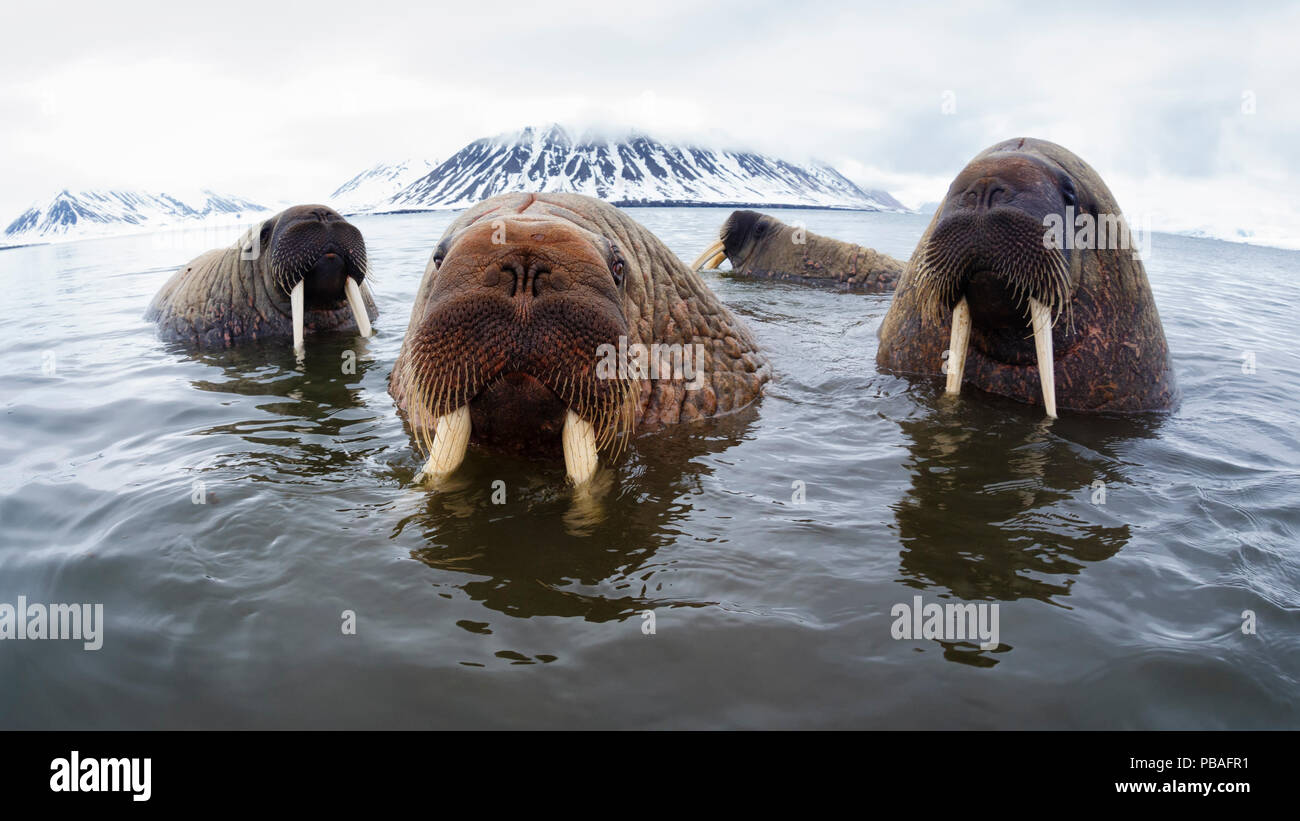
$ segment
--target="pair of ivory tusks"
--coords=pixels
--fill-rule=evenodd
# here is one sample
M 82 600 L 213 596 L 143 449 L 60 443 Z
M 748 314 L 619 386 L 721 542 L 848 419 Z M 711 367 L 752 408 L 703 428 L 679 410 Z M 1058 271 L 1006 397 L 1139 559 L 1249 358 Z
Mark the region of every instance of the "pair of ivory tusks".
M 305 327 L 305 294 L 304 283 L 301 279 L 292 290 L 290 296 L 293 326 L 294 351 L 301 355 L 304 351 Z M 345 277 L 345 293 L 347 301 L 352 312 L 360 334 L 363 338 L 371 336 L 372 331 L 363 296 L 355 280 L 350 277 Z
M 691 266 L 692 270 L 712 269 L 720 265 L 722 261 L 726 259 L 726 255 L 723 242 L 720 239 L 708 247 L 696 260 Z
M 459 467 L 466 455 L 471 429 L 470 408 L 466 405 L 436 420 L 434 440 L 429 458 L 415 478 L 416 483 L 432 482 L 436 484 L 447 477 Z M 562 436 L 562 444 L 567 474 L 575 485 L 582 486 L 590 480 L 598 468 L 597 446 L 594 426 L 569 409 L 566 415 Z
M 1052 325 L 1050 308 L 1031 297 L 1029 302 L 1040 380 L 1046 413 L 1049 418 L 1057 418 L 1054 381 L 1054 364 L 1051 329 Z M 964 296 L 953 309 L 946 388 L 946 393 L 959 395 L 971 331 L 970 309 Z

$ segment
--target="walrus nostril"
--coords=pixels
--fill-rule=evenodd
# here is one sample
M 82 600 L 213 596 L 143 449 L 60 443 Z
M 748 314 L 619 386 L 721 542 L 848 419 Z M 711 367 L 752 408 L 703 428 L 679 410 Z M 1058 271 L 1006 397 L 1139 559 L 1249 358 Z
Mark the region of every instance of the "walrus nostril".
M 500 276 L 508 279 L 508 293 L 510 297 L 516 296 L 521 286 L 521 272 L 517 264 L 513 263 L 505 263 L 500 266 Z
M 528 269 L 527 280 L 530 286 L 532 297 L 540 296 L 541 284 L 543 276 L 549 277 L 550 272 L 549 267 L 542 263 L 535 263 Z
M 485 287 L 495 287 L 504 283 L 507 294 L 512 298 L 521 296 L 535 298 L 541 295 L 542 289 L 547 285 L 557 290 L 566 290 L 570 284 L 562 275 L 554 276 L 548 264 L 543 262 L 530 263 L 526 269 L 520 262 L 510 261 L 501 264 L 488 266 L 482 273 L 482 282 Z
M 1009 203 L 1014 197 L 1014 190 L 1003 184 L 1002 180 L 992 177 L 982 177 L 969 185 L 962 193 L 959 200 L 962 207 L 977 211 L 986 211 L 996 206 Z

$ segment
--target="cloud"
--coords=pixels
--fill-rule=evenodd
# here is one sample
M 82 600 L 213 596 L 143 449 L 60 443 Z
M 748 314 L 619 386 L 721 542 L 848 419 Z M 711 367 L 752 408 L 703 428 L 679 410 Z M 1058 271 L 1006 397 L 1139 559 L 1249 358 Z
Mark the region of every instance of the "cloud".
M 197 12 L 166 3 L 28 5 L 12 10 L 8 47 L 0 56 L 0 156 L 5 157 L 0 219 L 63 187 L 126 186 L 159 188 L 209 186 L 270 201 L 322 199 L 342 180 L 382 159 L 444 157 L 474 138 L 537 123 L 642 128 L 659 136 L 831 161 L 859 181 L 889 189 L 911 204 L 942 197 L 950 178 L 979 150 L 1007 136 L 1034 135 L 1065 144 L 1123 187 L 1160 200 L 1150 181 L 1183 195 L 1195 188 L 1204 200 L 1265 203 L 1300 214 L 1288 182 L 1300 175 L 1300 105 L 1290 86 L 1300 73 L 1300 55 L 1292 43 L 1300 12 L 1287 4 L 1237 11 L 1210 4 L 1089 3 L 1086 8 L 1003 2 L 944 8 L 851 3 L 669 2 L 636 5 L 550 0 L 544 2 L 471 4 L 445 10 L 383 2 L 296 5 L 232 2 Z

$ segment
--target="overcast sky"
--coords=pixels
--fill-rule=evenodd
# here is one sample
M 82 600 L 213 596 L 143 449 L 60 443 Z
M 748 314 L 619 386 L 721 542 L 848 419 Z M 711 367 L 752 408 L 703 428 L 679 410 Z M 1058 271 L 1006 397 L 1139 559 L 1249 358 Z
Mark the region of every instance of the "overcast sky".
M 1160 229 L 1231 220 L 1263 233 L 1300 235 L 1296 181 L 1300 179 L 1300 6 L 1259 4 L 1246 11 L 1221 3 L 981 3 L 942 9 L 923 4 L 664 1 L 634 4 L 562 0 L 462 3 L 441 10 L 428 4 L 210 2 L 204 12 L 166 1 L 5 5 L 6 43 L 0 54 L 0 227 L 28 205 L 66 188 L 124 186 L 177 192 L 205 187 L 268 201 L 320 201 L 350 175 L 381 160 L 446 157 L 472 139 L 533 124 L 640 128 L 659 136 L 828 161 L 862 183 L 886 188 L 911 205 L 941 198 L 954 174 L 983 147 L 1010 136 L 1038 136 L 1064 144 L 1097 168 L 1128 212 L 1152 214 Z

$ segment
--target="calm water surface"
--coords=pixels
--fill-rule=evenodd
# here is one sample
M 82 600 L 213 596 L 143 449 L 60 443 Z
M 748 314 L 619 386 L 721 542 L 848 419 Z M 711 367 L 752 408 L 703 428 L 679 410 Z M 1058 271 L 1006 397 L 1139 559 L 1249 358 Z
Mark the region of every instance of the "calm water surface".
M 991 727 L 1158 728 L 1300 727 L 1300 467 L 1297 253 L 1156 234 L 1147 263 L 1185 399 L 1174 414 L 1131 418 L 1064 416 L 1049 426 L 1038 411 L 982 395 L 946 400 L 938 380 L 909 381 L 875 372 L 876 332 L 889 298 L 711 278 L 711 286 L 750 323 L 777 372 L 763 401 L 743 414 L 640 438 L 604 478 L 609 488 L 596 504 L 573 499 L 560 464 L 513 462 L 473 448 L 455 485 L 436 495 L 410 485 L 419 462 L 385 389 L 429 251 L 453 214 L 358 218 L 368 242 L 381 314 L 375 339 L 311 339 L 304 367 L 282 345 L 196 355 L 159 341 L 141 316 L 151 296 L 182 262 L 236 233 L 121 238 L 0 251 L 0 351 L 7 369 L 0 401 L 0 602 L 103 602 L 106 622 L 103 649 L 87 653 L 78 642 L 0 641 L 0 727 Z M 1000 604 L 1000 647 L 984 652 L 974 642 L 892 639 L 890 608 L 914 598 Z M 775 216 L 906 258 L 928 217 L 778 210 Z M 688 260 L 704 248 L 728 209 L 632 209 L 633 214 Z M 342 634 L 343 610 L 355 611 L 357 635 Z M 506 504 L 492 504 L 494 481 L 506 483 Z M 1256 635 L 1241 632 L 1245 610 L 1256 614 Z M 642 634 L 645 610 L 654 611 L 656 634 Z M 355 374 L 340 367 L 353 350 Z M 191 501 L 200 481 L 207 503 Z

